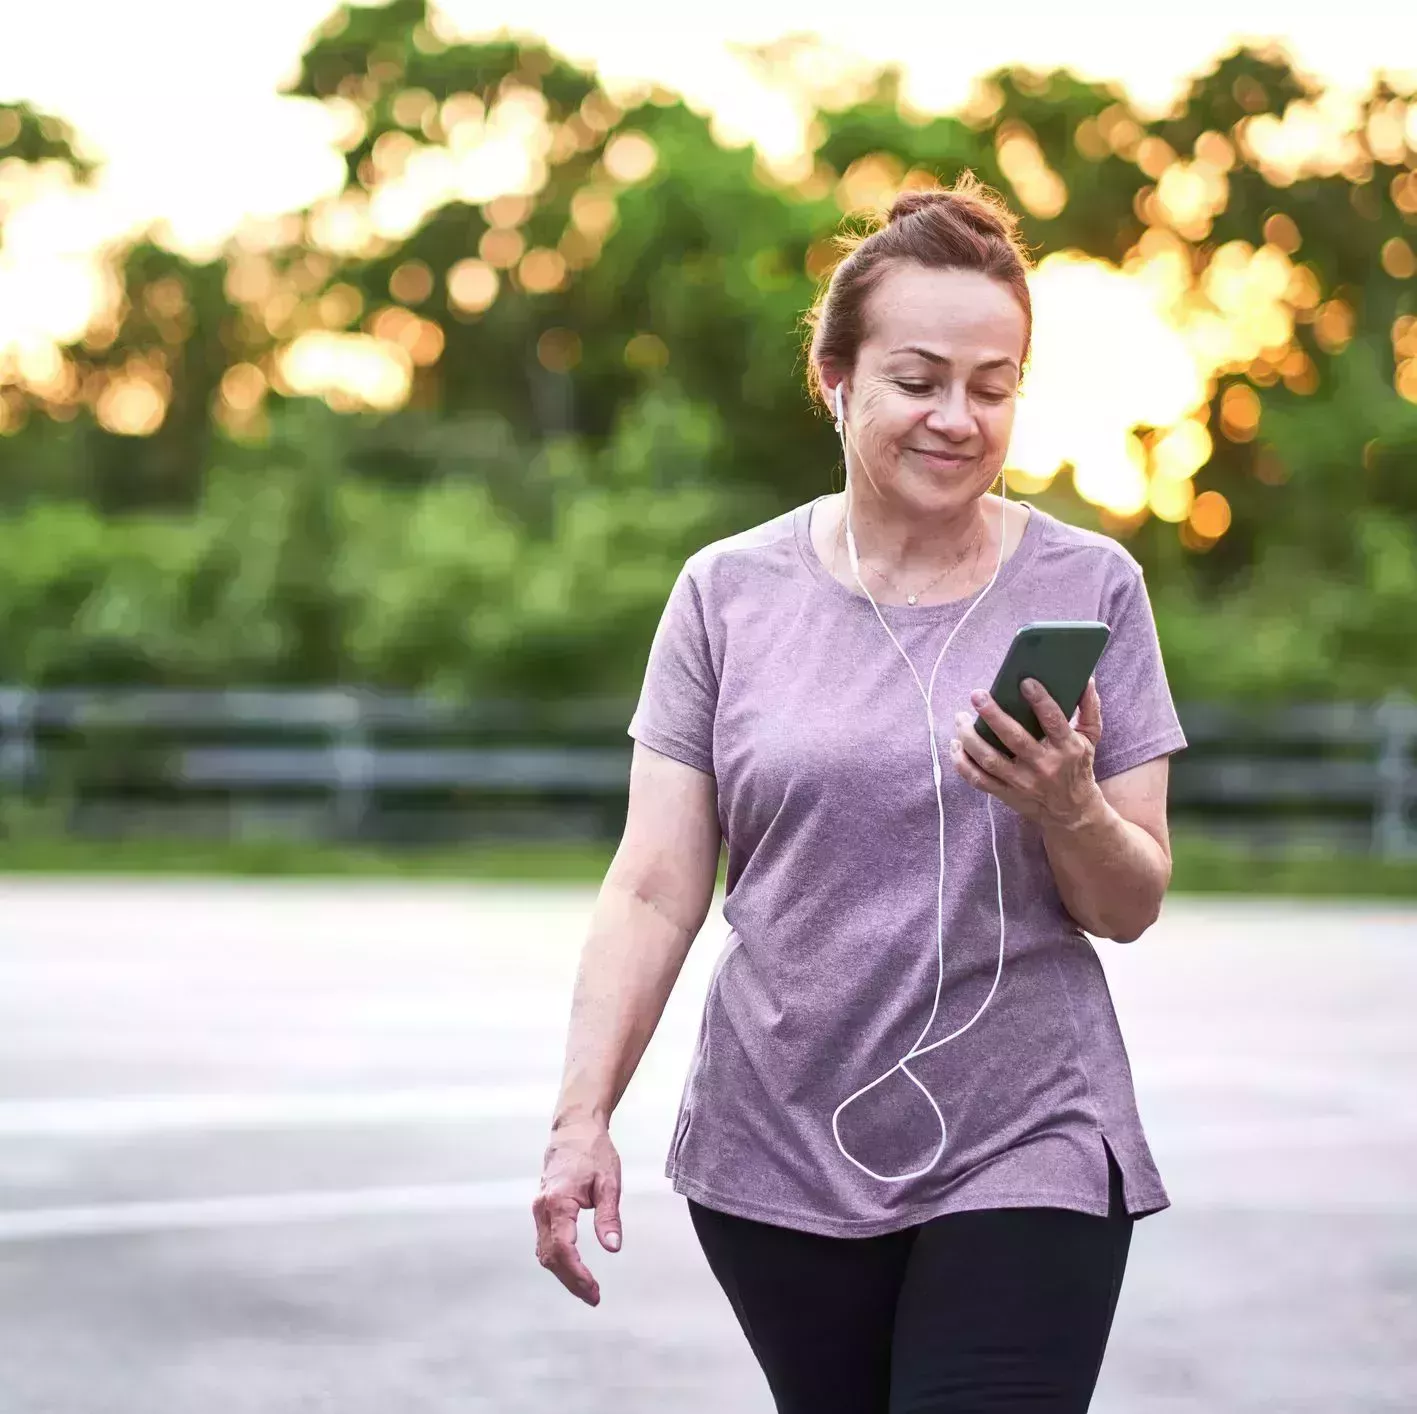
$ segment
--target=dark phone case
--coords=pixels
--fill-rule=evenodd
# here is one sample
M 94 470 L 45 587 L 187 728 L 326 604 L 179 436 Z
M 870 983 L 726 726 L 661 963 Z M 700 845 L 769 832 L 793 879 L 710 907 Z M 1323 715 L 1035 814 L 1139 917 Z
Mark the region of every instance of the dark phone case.
M 1109 637 L 1109 627 L 1099 622 L 1035 622 L 1018 629 L 991 688 L 991 697 L 1037 740 L 1046 735 L 1019 685 L 1023 679 L 1031 676 L 1041 683 L 1067 716 L 1072 717 Z M 1011 759 L 1013 755 L 984 720 L 976 716 L 974 726 L 981 739 Z

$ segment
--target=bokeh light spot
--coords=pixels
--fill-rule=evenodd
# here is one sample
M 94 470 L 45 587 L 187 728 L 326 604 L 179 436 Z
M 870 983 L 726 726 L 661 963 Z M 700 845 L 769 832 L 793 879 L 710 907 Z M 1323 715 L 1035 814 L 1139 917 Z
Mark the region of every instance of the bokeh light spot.
M 588 186 L 576 192 L 570 203 L 570 215 L 576 229 L 584 235 L 597 242 L 603 241 L 617 222 L 617 207 L 613 194 L 601 188 Z
M 1336 354 L 1342 351 L 1352 339 L 1355 329 L 1356 320 L 1353 308 L 1341 299 L 1331 299 L 1319 307 L 1314 322 L 1315 336 L 1321 348 L 1327 353 Z
M 518 266 L 518 279 L 525 290 L 532 294 L 544 294 L 556 291 L 564 285 L 567 273 L 567 264 L 565 259 L 558 251 L 542 247 L 529 251 Z
M 1265 220 L 1263 231 L 1265 241 L 1290 255 L 1295 254 L 1302 244 L 1302 238 L 1296 223 L 1287 213 L 1276 212 Z
M 1384 271 L 1394 279 L 1410 279 L 1417 271 L 1417 258 L 1408 242 L 1400 237 L 1393 237 L 1382 246 L 1381 261 Z
M 255 409 L 263 398 L 267 387 L 266 377 L 260 368 L 250 363 L 239 363 L 228 368 L 221 379 L 220 394 L 228 406 L 236 412 L 246 413 Z
M 582 344 L 579 335 L 573 330 L 561 327 L 554 327 L 544 331 L 537 341 L 537 357 L 542 366 L 550 371 L 561 373 L 567 372 L 579 363 L 582 355 Z
M 420 304 L 431 295 L 434 287 L 434 276 L 428 265 L 423 260 L 412 260 L 400 264 L 390 276 L 389 291 L 394 298 L 404 304 Z
M 402 346 L 365 334 L 321 331 L 301 335 L 279 354 L 277 361 L 283 382 L 295 395 L 320 396 L 335 406 L 347 406 L 350 398 L 358 405 L 389 412 L 405 404 L 411 383 L 411 357 Z
M 495 301 L 500 285 L 499 277 L 495 269 L 482 261 L 470 258 L 459 261 L 448 270 L 446 280 L 450 303 L 457 309 L 471 313 L 482 313 Z
M 479 243 L 479 255 L 487 265 L 500 269 L 509 269 L 517 265 L 525 252 L 525 239 L 518 229 L 494 228 L 483 233 Z
M 635 335 L 627 342 L 624 353 L 625 363 L 631 368 L 647 371 L 657 371 L 667 366 L 670 357 L 668 347 L 659 336 L 648 332 L 642 332 Z
M 1160 519 L 1173 523 L 1180 523 L 1187 519 L 1195 500 L 1194 483 L 1188 479 L 1171 479 L 1159 478 L 1152 481 L 1148 494 L 1148 503 L 1153 513 Z
M 1417 403 L 1417 357 L 1406 360 L 1397 367 L 1394 382 L 1396 390 L 1407 401 Z
M 1207 490 L 1196 497 L 1189 516 L 1190 523 L 1198 534 L 1214 541 L 1224 535 L 1231 523 L 1231 508 L 1223 494 L 1215 490 Z
M 654 170 L 658 161 L 658 151 L 652 140 L 645 134 L 635 131 L 619 132 L 606 147 L 603 156 L 605 170 L 614 180 L 623 184 L 634 184 L 647 178 Z
M 1244 442 L 1252 440 L 1257 433 L 1261 412 L 1261 405 L 1257 394 L 1247 384 L 1231 384 L 1222 396 L 1220 409 L 1221 429 L 1231 441 Z

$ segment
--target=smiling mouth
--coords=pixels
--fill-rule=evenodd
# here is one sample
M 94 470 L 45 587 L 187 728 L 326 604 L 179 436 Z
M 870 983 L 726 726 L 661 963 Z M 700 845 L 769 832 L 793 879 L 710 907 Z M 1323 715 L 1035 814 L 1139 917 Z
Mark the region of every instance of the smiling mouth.
M 965 461 L 972 459 L 969 454 L 946 451 L 935 451 L 927 449 L 920 449 L 912 448 L 911 450 L 918 454 L 934 460 Z

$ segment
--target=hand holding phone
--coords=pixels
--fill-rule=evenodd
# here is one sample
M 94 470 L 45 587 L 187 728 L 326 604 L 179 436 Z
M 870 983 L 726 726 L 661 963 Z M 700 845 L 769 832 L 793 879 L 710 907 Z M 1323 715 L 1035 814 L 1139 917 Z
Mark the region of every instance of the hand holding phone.
M 1046 734 L 1020 687 L 1023 679 L 1031 677 L 1039 682 L 1069 719 L 1075 711 L 1110 636 L 1108 625 L 1095 621 L 1036 621 L 1018 628 L 990 689 L 992 699 L 1038 741 Z M 977 716 L 973 726 L 982 740 L 1012 760 L 1013 753 L 1002 743 L 987 722 Z

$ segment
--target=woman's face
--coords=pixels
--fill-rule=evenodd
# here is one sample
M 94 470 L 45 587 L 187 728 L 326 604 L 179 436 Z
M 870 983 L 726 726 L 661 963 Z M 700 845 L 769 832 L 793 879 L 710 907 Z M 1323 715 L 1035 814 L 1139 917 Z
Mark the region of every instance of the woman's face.
M 847 435 L 858 465 L 877 496 L 923 513 L 955 513 L 986 492 L 1000 473 L 1011 435 L 1026 330 L 1024 312 L 1006 285 L 975 271 L 930 269 L 912 262 L 893 262 L 869 297 L 864 310 L 865 337 L 843 385 Z

